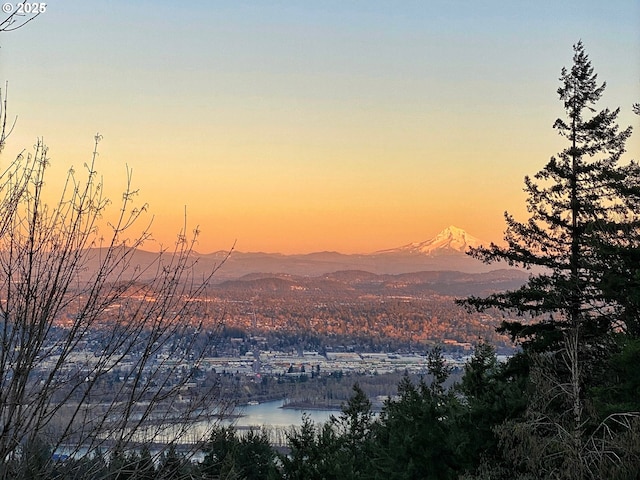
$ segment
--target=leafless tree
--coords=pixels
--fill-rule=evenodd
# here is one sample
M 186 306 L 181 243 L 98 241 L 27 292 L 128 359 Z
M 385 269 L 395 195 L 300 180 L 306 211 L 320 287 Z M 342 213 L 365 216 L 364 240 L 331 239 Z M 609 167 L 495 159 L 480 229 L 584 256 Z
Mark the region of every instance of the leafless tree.
M 14 31 L 24 26 L 46 11 L 47 7 L 47 2 L 29 2 L 28 0 L 24 0 L 19 2 L 5 2 L 3 9 L 3 13 L 8 16 L 2 20 L 0 20 L 0 32 L 7 32 Z
M 3 149 L 7 138 L 11 133 L 15 125 L 15 120 L 9 125 L 7 125 L 7 101 L 6 94 L 8 86 L 8 83 L 6 83 L 4 93 L 0 87 L 0 153 Z
M 558 378 L 557 368 L 577 369 L 577 343 L 568 337 L 565 349 L 555 354 L 539 354 L 532 359 L 530 403 L 523 419 L 507 421 L 496 429 L 506 459 L 510 462 L 508 477 L 524 480 L 539 479 L 598 479 L 605 478 L 628 479 L 636 478 L 640 463 L 640 416 L 639 412 L 623 412 L 610 414 L 595 425 L 588 426 L 584 420 L 576 426 L 576 418 L 583 419 L 582 412 L 575 412 L 575 397 L 580 392 L 573 374 L 563 381 Z M 498 467 L 490 471 L 469 478 L 483 479 L 505 478 Z M 576 429 L 580 429 L 580 435 L 576 435 Z
M 92 156 L 79 173 L 71 168 L 55 202 L 49 204 L 46 177 L 49 164 L 48 149 L 40 139 L 31 153 L 22 153 L 0 171 L 0 478 L 20 478 L 20 460 L 32 445 L 45 444 L 50 450 L 78 458 L 114 448 L 134 448 L 141 443 L 178 444 L 200 440 L 192 426 L 224 407 L 214 385 L 199 386 L 199 378 L 212 347 L 218 323 L 209 317 L 205 291 L 214 270 L 196 279 L 193 248 L 199 232 L 188 233 L 185 225 L 171 249 L 163 249 L 149 261 L 141 261 L 140 247 L 151 238 L 148 226 L 131 239 L 132 228 L 140 224 L 146 205 L 137 205 L 130 172 L 115 220 L 106 223 L 111 204 L 103 193 L 103 181 L 96 170 L 98 134 Z M 51 468 L 52 459 L 49 455 L 41 468 Z M 82 475 L 96 478 L 97 472 Z

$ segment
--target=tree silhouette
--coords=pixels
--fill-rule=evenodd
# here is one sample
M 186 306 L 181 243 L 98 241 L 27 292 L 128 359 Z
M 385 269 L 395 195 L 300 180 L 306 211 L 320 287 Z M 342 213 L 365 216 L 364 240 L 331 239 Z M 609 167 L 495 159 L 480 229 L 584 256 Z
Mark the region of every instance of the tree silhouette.
M 181 231 L 175 245 L 142 262 L 138 249 L 151 237 L 147 226 L 139 236 L 128 237 L 147 207 L 136 203 L 130 173 L 117 216 L 105 226 L 100 219 L 109 212 L 110 202 L 103 195 L 103 183 L 97 172 L 97 146 L 101 136 L 96 136 L 93 154 L 81 176 L 71 169 L 55 203 L 48 204 L 46 174 L 49 163 L 47 147 L 39 140 L 33 153 L 19 155 L 0 174 L 0 459 L 0 479 L 12 476 L 24 445 L 45 442 L 53 452 L 62 449 L 75 457 L 89 455 L 98 448 L 109 449 L 113 444 L 132 449 L 138 442 L 158 441 L 177 442 L 188 433 L 190 426 L 218 402 L 216 387 L 194 388 L 201 361 L 211 353 L 218 323 L 208 317 L 204 298 L 213 270 L 201 278 L 195 278 L 192 251 L 198 234 Z
M 605 84 L 597 85 L 597 77 L 581 42 L 574 46 L 574 64 L 570 70 L 563 69 L 558 93 L 568 118 L 555 120 L 554 127 L 567 141 L 567 147 L 551 159 L 534 178 L 526 177 L 527 206 L 531 216 L 527 222 L 521 223 L 505 212 L 507 227 L 505 234 L 506 248 L 493 244 L 488 248 L 471 249 L 472 256 L 487 262 L 502 260 L 512 265 L 542 268 L 542 273 L 534 273 L 527 284 L 520 289 L 483 298 L 469 298 L 466 303 L 482 309 L 494 307 L 536 316 L 538 321 L 528 325 L 515 322 L 506 323 L 503 328 L 519 341 L 539 342 L 541 349 L 550 348 L 554 342 L 564 341 L 561 333 L 570 328 L 596 329 L 596 333 L 616 322 L 601 305 L 602 293 L 597 287 L 603 268 L 593 259 L 598 247 L 605 241 L 609 244 L 626 241 L 628 233 L 636 231 L 639 225 L 637 202 L 640 183 L 640 169 L 634 161 L 624 166 L 619 163 L 632 127 L 620 131 L 616 123 L 619 109 L 595 111 L 594 107 L 604 91 Z M 599 322 L 605 318 L 605 326 Z
M 6 18 L 0 21 L 0 33 L 14 31 L 24 26 L 46 11 L 47 6 L 45 2 L 30 2 L 27 0 L 23 0 L 16 3 L 6 3 L 8 11 L 3 8 L 3 12 L 8 15 Z
M 626 253 L 637 252 L 640 245 L 640 168 L 636 162 L 620 163 L 632 127 L 620 130 L 617 124 L 619 109 L 595 109 L 605 89 L 605 83 L 600 84 L 582 44 L 574 45 L 573 66 L 562 70 L 558 92 L 566 117 L 557 119 L 553 126 L 566 141 L 566 147 L 549 161 L 533 178 L 526 177 L 527 208 L 531 216 L 526 222 L 519 222 L 506 212 L 505 247 L 493 244 L 488 248 L 472 249 L 471 255 L 486 262 L 500 261 L 535 269 L 523 288 L 482 298 L 468 298 L 463 303 L 481 309 L 493 307 L 529 316 L 532 321 L 504 321 L 502 329 L 522 344 L 532 370 L 530 378 L 535 393 L 530 398 L 525 421 L 512 423 L 502 431 L 504 443 L 518 448 L 512 460 L 523 459 L 528 469 L 543 478 L 600 478 L 608 461 L 618 465 L 625 455 L 607 440 L 597 446 L 594 435 L 605 430 L 611 432 L 607 423 L 598 423 L 589 410 L 588 391 L 600 375 L 615 344 L 612 334 L 637 330 L 637 318 L 634 314 L 620 315 L 621 310 L 632 314 L 633 303 L 611 293 L 612 271 L 625 264 Z M 623 421 L 618 426 L 626 432 L 633 424 Z

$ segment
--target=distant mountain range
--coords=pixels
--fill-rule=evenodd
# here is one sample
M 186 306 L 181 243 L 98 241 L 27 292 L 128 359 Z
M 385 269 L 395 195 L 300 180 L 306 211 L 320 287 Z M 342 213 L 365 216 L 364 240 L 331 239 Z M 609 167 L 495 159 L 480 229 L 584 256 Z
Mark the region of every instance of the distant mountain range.
M 215 280 L 222 281 L 238 278 L 251 274 L 283 274 L 314 277 L 340 271 L 364 271 L 379 275 L 394 275 L 427 271 L 454 271 L 466 273 L 480 273 L 507 268 L 504 264 L 486 265 L 464 253 L 471 247 L 480 246 L 483 242 L 457 227 L 449 226 L 433 238 L 423 242 L 413 243 L 396 248 L 378 251 L 370 254 L 344 254 L 336 252 L 322 252 L 288 255 L 278 253 L 248 252 L 216 252 L 208 254 L 194 254 L 196 275 L 203 275 L 222 264 L 215 276 Z M 130 266 L 143 270 L 157 258 L 157 254 L 137 249 L 131 258 Z M 155 268 L 149 268 L 149 275 L 153 274 Z
M 311 291 L 315 297 L 329 297 L 346 301 L 358 298 L 362 295 L 377 295 L 408 296 L 412 297 L 430 295 L 463 296 L 485 296 L 495 292 L 519 288 L 528 279 L 528 272 L 512 269 L 501 269 L 483 273 L 466 273 L 454 271 L 424 271 L 412 273 L 380 275 L 358 270 L 344 270 L 318 276 L 301 276 L 286 274 L 253 273 L 236 279 L 219 282 L 216 288 L 218 292 L 226 292 L 232 296 L 261 294 L 268 293 L 291 297 L 298 295 L 308 295 Z
M 361 270 L 380 275 L 388 274 L 393 275 L 423 271 L 457 271 L 467 273 L 482 273 L 506 267 L 502 265 L 487 265 L 465 254 L 469 247 L 477 247 L 490 242 L 483 242 L 461 229 L 450 225 L 432 239 L 418 243 L 413 243 L 396 248 L 378 251 L 370 254 L 344 254 L 336 252 L 319 252 L 307 254 L 288 255 L 273 253 L 254 253 L 232 252 L 216 276 L 221 279 L 235 278 L 252 273 L 282 273 L 305 276 L 317 276 L 339 271 Z M 212 254 L 199 256 L 199 260 L 207 264 L 212 261 L 221 260 L 226 252 L 218 252 Z

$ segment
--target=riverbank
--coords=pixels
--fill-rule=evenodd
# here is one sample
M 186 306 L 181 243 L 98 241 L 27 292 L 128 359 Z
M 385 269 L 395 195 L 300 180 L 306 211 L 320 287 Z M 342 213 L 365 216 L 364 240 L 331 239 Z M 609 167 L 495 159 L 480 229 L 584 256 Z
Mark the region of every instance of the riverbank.
M 342 410 L 342 406 L 346 403 L 344 401 L 336 402 L 317 402 L 297 400 L 285 400 L 281 408 L 285 409 L 300 410 L 322 410 L 329 410 L 339 412 Z

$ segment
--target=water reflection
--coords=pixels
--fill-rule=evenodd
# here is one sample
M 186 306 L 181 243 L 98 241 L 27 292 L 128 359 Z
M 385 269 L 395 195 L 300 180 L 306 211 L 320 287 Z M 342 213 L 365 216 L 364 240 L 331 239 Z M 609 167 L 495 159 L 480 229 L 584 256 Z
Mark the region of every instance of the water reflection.
M 267 402 L 256 405 L 250 405 L 239 407 L 238 411 L 242 416 L 232 421 L 225 422 L 228 424 L 232 424 L 240 428 L 253 426 L 257 426 L 280 427 L 299 426 L 302 422 L 302 415 L 306 413 L 315 424 L 327 422 L 332 414 L 336 416 L 341 412 L 338 410 L 301 410 L 297 409 L 281 408 L 283 404 L 282 400 L 277 401 Z

